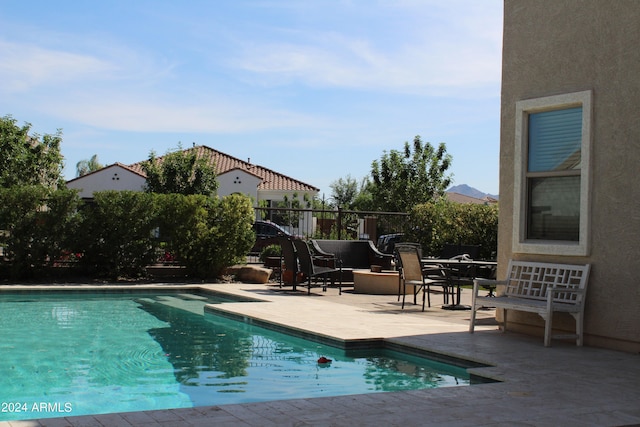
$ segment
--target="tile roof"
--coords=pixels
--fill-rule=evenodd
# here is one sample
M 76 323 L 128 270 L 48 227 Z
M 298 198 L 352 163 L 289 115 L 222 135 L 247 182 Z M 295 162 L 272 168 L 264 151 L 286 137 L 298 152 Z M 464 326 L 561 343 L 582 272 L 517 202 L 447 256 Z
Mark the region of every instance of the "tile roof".
M 196 146 L 183 150 L 186 152 L 195 150 L 199 158 L 206 158 L 210 164 L 215 164 L 216 174 L 220 175 L 234 169 L 243 170 L 256 176 L 263 180 L 258 187 L 259 190 L 280 190 L 310 192 L 320 192 L 318 188 L 261 166 L 245 161 L 239 159 L 206 146 Z M 131 170 L 145 176 L 142 166 L 142 161 L 128 166 Z M 157 158 L 162 161 L 163 155 Z

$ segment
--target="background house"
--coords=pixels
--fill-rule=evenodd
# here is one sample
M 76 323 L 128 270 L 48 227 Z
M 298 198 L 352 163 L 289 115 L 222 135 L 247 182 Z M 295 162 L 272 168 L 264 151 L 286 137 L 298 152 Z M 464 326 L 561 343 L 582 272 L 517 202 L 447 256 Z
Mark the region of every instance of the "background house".
M 79 190 L 80 197 L 84 199 L 92 199 L 94 192 L 109 190 L 117 190 L 122 191 L 126 190 L 135 191 L 143 191 L 146 179 L 145 175 L 139 170 L 120 163 L 116 163 L 104 167 L 98 170 L 66 182 L 68 188 Z
M 198 157 L 204 158 L 215 167 L 219 185 L 217 193 L 220 197 L 236 193 L 246 194 L 251 197 L 256 207 L 261 206 L 273 207 L 277 206 L 286 200 L 291 201 L 296 198 L 302 202 L 306 197 L 310 200 L 317 196 L 319 189 L 311 185 L 258 165 L 251 163 L 250 160 L 244 161 L 206 146 L 195 146 L 184 151 L 195 150 Z M 95 191 L 112 190 L 125 190 L 142 191 L 146 180 L 146 176 L 142 168 L 142 161 L 129 165 L 125 165 L 118 163 L 112 164 L 92 173 L 67 181 L 67 187 L 80 190 L 81 197 L 88 199 L 92 198 Z M 311 213 L 302 216 L 301 222 L 306 224 L 299 224 L 299 228 L 308 229 L 306 222 L 311 221 Z
M 585 344 L 640 353 L 640 288 L 635 268 L 640 255 L 640 217 L 637 204 L 640 189 L 637 170 L 640 159 L 640 49 L 640 2 L 629 0 L 610 2 L 595 0 L 534 1 L 506 0 L 504 4 L 504 33 L 501 110 L 500 203 L 498 248 L 499 278 L 504 276 L 509 258 L 539 261 L 592 264 L 585 314 Z M 541 335 L 541 320 L 534 315 L 513 312 L 509 328 Z M 572 331 L 575 325 L 571 317 L 559 316 L 557 326 Z

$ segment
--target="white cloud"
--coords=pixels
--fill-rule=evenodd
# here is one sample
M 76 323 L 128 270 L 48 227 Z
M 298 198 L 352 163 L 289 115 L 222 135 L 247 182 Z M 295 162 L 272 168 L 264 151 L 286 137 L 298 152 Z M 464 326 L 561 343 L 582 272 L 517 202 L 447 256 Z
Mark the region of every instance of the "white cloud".
M 485 14 L 471 6 L 438 11 L 443 15 L 433 16 L 433 5 L 426 7 L 413 3 L 402 3 L 402 7 L 408 7 L 405 27 L 392 24 L 383 30 L 391 34 L 389 40 L 376 33 L 375 23 L 366 35 L 345 28 L 339 32 L 309 29 L 308 31 L 282 30 L 287 39 L 277 40 L 282 36 L 271 32 L 272 39 L 264 42 L 250 40 L 243 44 L 232 64 L 247 73 L 249 77 L 263 84 L 285 84 L 300 82 L 313 86 L 321 86 L 434 94 L 444 89 L 460 90 L 499 83 L 501 62 L 501 26 L 494 16 Z M 391 5 L 388 9 L 396 9 L 399 5 Z
M 171 102 L 166 100 L 144 99 L 134 94 L 101 94 L 95 92 L 86 97 L 86 94 L 69 99 L 63 104 L 54 103 L 41 106 L 55 116 L 102 129 L 139 132 L 197 132 L 210 133 L 249 132 L 258 130 L 318 125 L 321 120 L 291 112 L 245 105 L 236 105 L 224 102 L 194 103 L 189 104 L 182 101 Z
M 0 92 L 11 93 L 23 93 L 39 91 L 58 91 L 65 93 L 69 89 L 88 87 L 104 87 L 104 85 L 115 83 L 118 90 L 127 90 L 128 84 L 138 87 L 151 86 L 162 81 L 172 74 L 175 64 L 156 54 L 150 54 L 143 50 L 131 48 L 109 38 L 100 39 L 95 36 L 88 36 L 78 39 L 77 35 L 56 33 L 55 37 L 44 31 L 40 34 L 42 40 L 54 40 L 56 47 L 35 44 L 31 42 L 14 42 L 0 39 Z
M 14 109 L 27 104 L 32 108 L 49 116 L 101 129 L 140 132 L 191 132 L 222 133 L 305 126 L 318 123 L 320 119 L 312 119 L 300 113 L 285 111 L 256 100 L 236 99 L 201 82 L 186 79 L 175 80 L 171 74 L 172 66 L 123 47 L 103 45 L 104 50 L 94 41 L 96 55 L 85 55 L 23 43 L 13 43 L 0 40 L 0 92 L 6 94 L 0 105 Z
M 72 82 L 80 78 L 113 72 L 115 68 L 113 64 L 90 55 L 77 54 L 60 50 L 46 49 L 30 44 L 9 42 L 0 40 L 0 79 L 3 83 L 2 90 L 8 92 L 20 92 L 27 91 L 39 86 Z
M 430 93 L 442 87 L 449 87 L 459 89 L 500 82 L 500 53 L 472 46 L 461 46 L 444 43 L 429 49 L 418 46 L 408 46 L 393 52 L 383 52 L 362 41 L 339 40 L 331 47 L 307 45 L 277 44 L 254 46 L 246 51 L 243 57 L 236 62 L 239 68 L 259 76 L 259 80 L 273 84 L 281 84 L 299 81 L 314 86 L 323 86 L 364 89 L 425 92 Z

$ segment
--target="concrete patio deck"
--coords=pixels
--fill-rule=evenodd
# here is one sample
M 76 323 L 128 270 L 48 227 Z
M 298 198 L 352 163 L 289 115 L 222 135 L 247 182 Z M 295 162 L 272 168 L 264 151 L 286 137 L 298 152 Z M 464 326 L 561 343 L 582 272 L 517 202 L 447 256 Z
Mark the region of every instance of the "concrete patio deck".
M 403 311 L 393 295 L 368 295 L 345 292 L 340 296 L 334 288 L 323 294 L 317 287 L 309 297 L 304 288 L 296 292 L 270 285 L 230 283 L 198 286 L 262 300 L 254 303 L 226 303 L 215 308 L 246 317 L 263 320 L 338 339 L 383 338 L 391 342 L 487 364 L 487 368 L 473 368 L 472 373 L 503 381 L 472 386 L 308 399 L 276 400 L 270 402 L 44 419 L 29 421 L 0 422 L 0 427 L 17 426 L 331 426 L 586 426 L 623 426 L 640 425 L 640 355 L 587 347 L 577 348 L 573 342 L 553 341 L 551 348 L 545 348 L 541 338 L 498 332 L 491 311 L 482 312 L 475 334 L 468 334 L 469 311 L 443 311 L 438 303 L 422 313 L 419 306 L 409 305 Z M 464 290 L 463 303 L 470 300 L 470 291 Z M 432 302 L 442 302 L 440 295 L 432 295 Z

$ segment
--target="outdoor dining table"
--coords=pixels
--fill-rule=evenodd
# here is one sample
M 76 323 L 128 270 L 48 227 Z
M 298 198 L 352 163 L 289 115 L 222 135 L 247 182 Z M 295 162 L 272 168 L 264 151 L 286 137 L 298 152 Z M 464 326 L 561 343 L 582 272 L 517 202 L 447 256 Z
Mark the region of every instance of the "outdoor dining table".
M 466 278 L 472 280 L 476 278 L 477 267 L 487 267 L 494 268 L 498 265 L 496 261 L 492 261 L 476 260 L 460 258 L 443 259 L 439 258 L 422 258 L 421 262 L 423 266 L 432 265 L 439 265 L 451 270 L 457 270 L 457 276 L 456 284 L 457 290 L 457 302 L 454 294 L 452 297 L 453 304 L 445 305 L 441 308 L 448 310 L 471 310 L 470 306 L 461 304 L 461 267 L 476 267 L 468 269 L 473 273 L 473 276 L 463 276 Z

